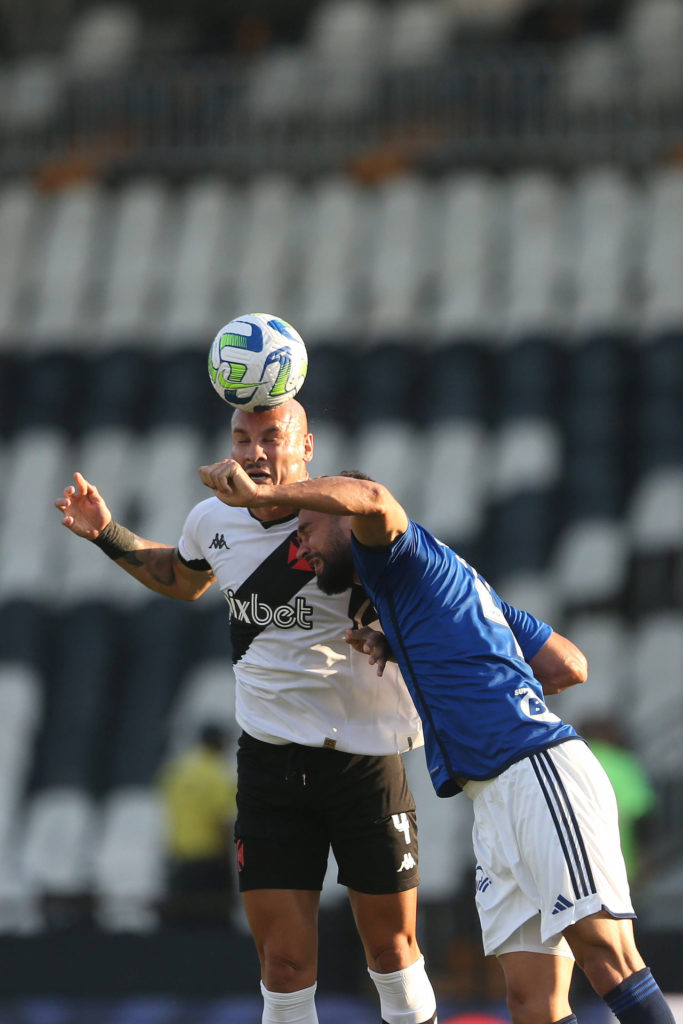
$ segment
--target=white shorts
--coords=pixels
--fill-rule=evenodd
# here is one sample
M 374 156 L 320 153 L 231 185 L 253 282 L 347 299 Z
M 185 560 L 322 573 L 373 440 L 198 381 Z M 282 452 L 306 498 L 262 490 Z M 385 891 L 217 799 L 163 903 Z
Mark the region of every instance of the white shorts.
M 476 899 L 486 955 L 520 949 L 570 956 L 561 932 L 573 923 L 602 909 L 617 918 L 635 918 L 619 838 L 616 798 L 606 773 L 586 744 L 580 740 L 572 740 L 522 759 L 493 780 L 466 783 L 464 790 L 473 801 L 474 815 L 473 841 L 476 860 Z M 540 927 L 525 934 L 521 926 L 540 913 Z

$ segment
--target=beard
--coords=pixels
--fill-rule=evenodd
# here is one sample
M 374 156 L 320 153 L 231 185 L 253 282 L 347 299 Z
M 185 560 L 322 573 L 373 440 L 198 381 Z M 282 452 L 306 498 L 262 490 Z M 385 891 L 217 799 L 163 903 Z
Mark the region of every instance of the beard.
M 328 595 L 333 595 L 341 593 L 352 586 L 354 575 L 354 566 L 352 553 L 347 541 L 333 544 L 328 556 L 326 556 L 321 570 L 317 577 L 317 585 L 322 592 Z

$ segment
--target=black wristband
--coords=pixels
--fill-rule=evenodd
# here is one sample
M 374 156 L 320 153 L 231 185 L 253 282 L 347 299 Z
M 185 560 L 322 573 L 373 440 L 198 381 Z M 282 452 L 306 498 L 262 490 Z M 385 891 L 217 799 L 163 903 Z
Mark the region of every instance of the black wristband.
M 93 541 L 109 558 L 116 560 L 135 549 L 136 545 L 136 535 L 127 528 L 111 520 Z

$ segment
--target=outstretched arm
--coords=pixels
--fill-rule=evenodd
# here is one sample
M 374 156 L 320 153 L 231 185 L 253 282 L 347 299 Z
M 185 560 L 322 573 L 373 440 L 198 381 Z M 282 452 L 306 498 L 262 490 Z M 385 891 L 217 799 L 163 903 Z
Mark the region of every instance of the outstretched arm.
M 123 569 L 149 589 L 165 596 L 188 601 L 196 599 L 214 582 L 213 573 L 193 570 L 181 563 L 174 547 L 143 539 L 114 521 L 107 505 L 95 486 L 76 471 L 74 475 L 74 484 L 64 489 L 63 496 L 53 503 L 62 513 L 62 524 L 73 533 L 96 544 Z
M 343 476 L 321 477 L 288 484 L 255 484 L 235 461 L 229 459 L 199 468 L 202 481 L 224 503 L 231 506 L 255 508 L 277 505 L 320 512 L 331 515 L 352 517 L 352 531 L 359 541 L 369 546 L 386 546 L 407 530 L 408 518 L 403 508 L 385 486 L 372 481 Z

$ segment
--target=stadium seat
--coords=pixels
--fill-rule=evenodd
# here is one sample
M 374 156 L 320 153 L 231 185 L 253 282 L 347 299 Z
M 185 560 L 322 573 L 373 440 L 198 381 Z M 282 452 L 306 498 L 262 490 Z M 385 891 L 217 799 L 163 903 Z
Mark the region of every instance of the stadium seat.
M 627 60 L 621 40 L 606 34 L 591 33 L 569 41 L 561 57 L 559 65 L 559 85 L 568 109 L 574 117 L 597 115 L 612 109 L 620 102 L 624 94 L 627 69 Z
M 70 788 L 94 795 L 103 778 L 112 700 L 111 688 L 117 685 L 118 657 L 120 640 L 118 619 L 109 606 L 101 602 L 89 602 L 76 606 L 55 620 L 51 645 L 52 662 L 48 678 L 45 718 L 39 739 L 35 747 L 35 762 L 33 768 L 33 785 L 40 790 Z
M 256 179 L 246 190 L 242 200 L 246 205 L 245 224 L 242 236 L 241 258 L 238 262 L 234 292 L 235 315 L 258 311 L 264 311 L 278 315 L 296 324 L 296 311 L 292 299 L 292 282 L 298 262 L 298 255 L 295 246 L 297 219 L 298 192 L 291 179 L 285 176 L 265 175 Z
M 386 58 L 389 68 L 419 68 L 426 65 L 431 65 L 447 57 L 451 43 L 451 32 L 455 23 L 455 11 L 453 6 L 446 5 L 434 0 L 402 0 L 387 11 L 389 22 L 386 33 Z
M 157 375 L 150 367 L 151 360 L 147 350 L 132 347 L 113 350 L 93 355 L 89 358 L 85 367 L 85 378 L 79 402 L 73 403 L 70 423 L 74 424 L 78 436 L 87 438 L 88 433 L 108 429 L 141 431 L 147 420 L 147 410 L 150 398 L 155 396 Z
M 112 731 L 105 786 L 110 791 L 148 786 L 152 784 L 157 772 L 165 737 L 166 716 L 186 667 L 189 639 L 193 618 L 184 603 L 153 596 L 145 604 L 124 618 L 121 651 L 129 666 L 125 678 L 121 682 L 117 706 L 116 728 Z
M 566 367 L 558 346 L 544 337 L 537 336 L 518 341 L 513 345 L 506 345 L 493 352 L 490 368 L 490 380 L 495 382 L 496 401 L 492 412 L 502 424 L 511 419 L 547 418 L 549 424 L 557 418 L 560 395 L 565 387 Z
M 614 519 L 586 518 L 570 522 L 559 537 L 553 557 L 553 568 L 559 597 L 568 613 L 591 609 L 610 611 L 620 610 L 622 602 L 627 570 L 628 548 L 625 528 Z
M 300 316 L 301 331 L 308 347 L 354 332 L 359 326 L 358 290 L 367 257 L 363 258 L 362 231 L 366 219 L 369 202 L 358 186 L 336 175 L 324 178 L 313 186 L 310 202 L 311 207 L 305 245 L 301 255 L 302 262 Z M 315 369 L 315 360 L 311 359 L 311 370 Z
M 306 40 L 306 59 L 314 73 L 311 83 L 316 101 L 315 112 L 329 117 L 348 116 L 366 108 L 380 68 L 376 57 L 383 52 L 385 25 L 385 13 L 380 5 L 369 0 L 327 0 L 314 8 L 309 22 Z
M 3 529 L 0 535 L 0 562 L 3 568 L 0 583 L 0 599 L 5 600 L 26 597 L 49 600 L 61 593 L 61 569 L 58 546 L 53 543 L 54 532 L 59 526 L 58 515 L 51 503 L 63 491 L 66 468 L 67 443 L 63 434 L 57 430 L 36 428 L 22 431 L 10 447 L 6 465 L 5 488 L 12 499 L 5 504 Z
M 311 71 L 306 52 L 295 46 L 270 48 L 266 53 L 249 62 L 246 74 L 247 89 L 244 99 L 244 110 L 258 123 L 266 127 L 272 125 L 275 130 L 286 119 L 301 119 L 310 114 L 315 102 L 315 96 L 311 89 Z
M 492 447 L 490 496 L 493 501 L 502 501 L 521 492 L 531 491 L 548 492 L 557 486 L 560 480 L 562 463 L 560 437 L 556 427 L 550 420 L 530 416 L 510 418 L 501 422 Z
M 17 817 L 22 803 L 32 764 L 35 738 L 42 721 L 43 707 L 43 690 L 40 676 L 34 667 L 24 662 L 0 662 L 0 862 L 4 861 L 16 833 Z
M 198 468 L 205 461 L 198 433 L 186 424 L 160 426 L 151 431 L 140 441 L 138 454 L 145 469 L 145 485 L 138 498 L 138 528 L 141 535 L 174 546 L 179 538 L 185 517 L 194 504 L 211 496 L 211 492 L 204 487 L 199 478 Z
M 642 270 L 644 295 L 642 321 L 646 336 L 672 329 L 680 330 L 683 320 L 683 173 L 677 168 L 668 168 L 649 175 L 643 202 L 646 231 Z
M 623 710 L 632 698 L 632 647 L 629 632 L 622 618 L 613 612 L 589 613 L 591 614 L 575 614 L 568 619 L 564 631 L 588 658 L 589 674 L 587 682 L 571 688 L 551 699 L 551 707 L 560 717 L 570 722 L 580 731 L 582 720 L 597 716 L 615 716 L 623 720 Z
M 164 842 L 162 812 L 156 793 L 148 787 L 130 787 L 116 789 L 106 799 L 102 810 L 101 827 L 94 849 L 94 871 L 95 917 L 100 926 L 113 931 L 146 932 L 155 928 L 158 923 L 157 902 L 164 890 Z
M 461 554 L 463 545 L 474 540 L 478 534 L 487 495 L 490 453 L 485 430 L 475 419 L 449 419 L 444 416 L 425 429 L 420 442 L 421 455 L 415 469 L 418 484 L 413 498 L 414 504 L 408 510 L 412 518 L 422 523 L 442 540 L 453 544 Z
M 414 428 L 404 420 L 397 417 L 390 419 L 377 419 L 367 424 L 358 432 L 356 457 L 359 469 L 385 485 L 409 512 L 416 507 L 422 485 L 419 472 L 421 444 Z
M 437 234 L 435 272 L 436 333 L 447 342 L 463 336 L 476 339 L 488 336 L 496 325 L 496 311 L 492 287 L 495 268 L 492 263 L 496 255 L 498 190 L 486 173 L 459 173 L 447 177 L 442 186 L 438 186 L 437 205 L 440 211 L 441 229 Z
M 233 671 L 227 655 L 215 659 L 198 661 L 182 679 L 168 717 L 168 735 L 166 749 L 167 758 L 186 749 L 196 740 L 198 729 L 207 722 L 217 722 L 223 725 L 234 741 L 240 730 L 235 721 L 235 681 Z M 227 610 L 224 614 L 227 622 Z
M 415 176 L 404 176 L 380 187 L 376 200 L 378 206 L 377 221 L 368 285 L 369 291 L 368 316 L 370 331 L 379 338 L 403 340 L 411 343 L 422 335 L 423 329 L 420 315 L 425 283 L 429 274 L 431 261 L 426 229 L 432 216 L 431 202 L 425 185 Z
M 0 633 L 0 662 L 18 662 L 40 669 L 44 662 L 47 643 L 47 619 L 44 606 L 31 598 L 22 599 L 11 598 L 0 605 L 0 618 L 4 626 Z
M 179 206 L 177 228 L 178 236 L 169 272 L 167 313 L 159 318 L 159 331 L 157 342 L 164 352 L 168 343 L 180 344 L 193 341 L 204 350 L 221 326 L 230 319 L 235 308 L 232 293 L 239 250 L 239 207 L 236 192 L 221 179 L 203 178 L 192 182 L 185 189 Z
M 630 592 L 631 612 L 641 615 L 658 610 L 680 606 L 683 593 L 683 472 L 678 466 L 655 471 L 642 479 L 633 494 L 628 511 L 628 520 L 632 549 Z
M 116 520 L 135 530 L 137 502 L 144 475 L 136 460 L 136 435 L 128 429 L 110 428 L 89 431 L 83 437 L 81 444 L 71 450 L 68 464 L 64 464 L 54 497 L 59 496 L 65 487 L 72 483 L 72 474 L 77 469 L 100 491 Z M 144 588 L 116 566 L 109 565 L 104 554 L 93 545 L 71 536 L 61 527 L 62 532 L 54 538 L 54 547 L 59 553 L 62 566 L 60 585 L 60 598 L 66 606 L 89 600 L 104 599 L 118 606 L 139 605 L 148 595 Z M 58 515 L 55 511 L 55 525 L 59 525 Z
M 37 286 L 33 299 L 34 317 L 26 324 L 27 350 L 41 352 L 67 347 L 72 349 L 89 341 L 91 337 L 89 304 L 93 265 L 96 258 L 96 246 L 104 202 L 101 187 L 89 183 L 71 187 L 52 200 L 53 209 L 51 226 L 36 255 L 39 265 Z
M 546 333 L 556 331 L 563 320 L 565 306 L 562 286 L 562 232 L 566 201 L 566 192 L 551 174 L 540 172 L 519 172 L 511 177 L 505 192 L 508 251 L 502 320 L 505 333 L 502 337 L 513 341 L 532 332 Z
M 683 711 L 682 703 L 681 670 L 683 663 L 683 617 L 679 611 L 665 611 L 650 615 L 641 620 L 635 631 L 633 659 L 634 681 L 631 699 L 623 705 L 623 711 L 641 752 L 651 770 L 660 775 L 670 770 L 680 776 L 681 764 L 680 741 L 680 724 Z
M 631 72 L 640 102 L 650 105 L 673 103 L 679 98 L 683 87 L 683 71 L 680 60 L 680 42 L 683 37 L 683 11 L 678 0 L 635 0 L 627 7 L 622 33 L 622 39 L 630 62 Z
M 41 199 L 31 183 L 26 180 L 18 179 L 4 185 L 0 193 L 0 236 L 3 248 L 3 257 L 0 263 L 0 347 L 4 347 L 16 337 L 21 310 L 21 296 L 25 281 L 23 272 L 30 252 L 30 243 Z
M 109 255 L 101 263 L 103 299 L 99 319 L 93 326 L 101 348 L 116 347 L 141 337 L 153 330 L 153 323 L 160 312 L 155 305 L 155 289 L 164 255 L 163 232 L 165 225 L 169 198 L 167 186 L 158 179 L 140 179 L 121 187 L 113 202 L 109 239 Z
M 91 851 L 97 823 L 95 808 L 92 801 L 84 791 L 70 787 L 60 787 L 37 792 L 29 799 L 21 855 L 21 864 L 26 878 L 37 892 L 50 896 L 77 897 L 89 892 L 92 879 Z
M 141 15 L 134 6 L 116 2 L 104 2 L 82 10 L 70 25 L 64 48 L 64 64 L 70 76 L 80 79 L 95 79 L 125 72 L 142 44 L 143 30 Z
M 638 194 L 624 173 L 611 169 L 598 169 L 582 172 L 576 180 L 569 200 L 577 225 L 567 246 L 569 287 L 573 296 L 572 322 L 576 335 L 580 338 L 602 331 L 613 331 L 637 314 L 629 293 L 636 262 L 632 244 L 638 210 Z

